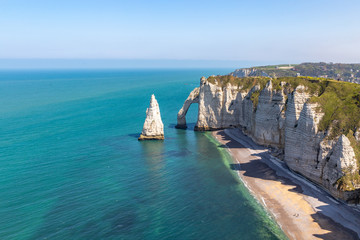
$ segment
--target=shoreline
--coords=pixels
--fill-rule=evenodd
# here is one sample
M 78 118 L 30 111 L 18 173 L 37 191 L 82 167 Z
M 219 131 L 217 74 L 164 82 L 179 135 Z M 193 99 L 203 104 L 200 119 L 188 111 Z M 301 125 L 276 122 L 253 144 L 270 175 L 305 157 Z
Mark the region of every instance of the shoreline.
M 212 132 L 212 136 L 228 150 L 233 160 L 231 167 L 236 172 L 250 192 L 265 208 L 272 216 L 289 239 L 359 239 L 360 235 L 360 211 L 355 208 L 336 200 L 323 190 L 314 185 L 304 178 L 290 171 L 283 162 L 277 160 L 269 153 L 267 148 L 255 144 L 250 138 L 246 136 L 238 129 L 227 129 Z

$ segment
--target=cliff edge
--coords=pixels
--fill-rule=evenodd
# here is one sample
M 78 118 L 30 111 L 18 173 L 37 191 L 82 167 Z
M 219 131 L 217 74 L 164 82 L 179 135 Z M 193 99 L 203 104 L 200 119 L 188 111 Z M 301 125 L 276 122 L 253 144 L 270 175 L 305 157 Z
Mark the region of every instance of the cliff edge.
M 333 80 L 307 77 L 286 77 L 274 79 L 266 77 L 253 77 L 239 78 L 227 75 L 228 76 L 214 76 L 207 78 L 201 78 L 199 90 L 195 89 L 190 95 L 185 105 L 186 111 L 191 103 L 198 103 L 198 119 L 194 130 L 204 131 L 236 127 L 240 128 L 255 141 L 259 144 L 275 148 L 278 156 L 294 171 L 299 173 L 314 182 L 320 185 L 334 196 L 345 201 L 358 203 L 360 199 L 360 178 L 359 174 L 360 152 L 359 130 L 360 126 L 360 85 Z M 178 115 L 178 122 L 182 127 L 186 126 L 184 106 Z

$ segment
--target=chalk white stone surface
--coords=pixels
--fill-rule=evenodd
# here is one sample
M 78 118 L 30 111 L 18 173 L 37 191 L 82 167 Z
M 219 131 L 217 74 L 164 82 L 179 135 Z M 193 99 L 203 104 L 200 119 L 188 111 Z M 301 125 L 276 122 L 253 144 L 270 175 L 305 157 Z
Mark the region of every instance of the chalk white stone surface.
M 139 140 L 160 140 L 164 139 L 164 127 L 161 118 L 159 106 L 154 94 L 151 97 L 149 108 L 147 108 L 146 113 L 146 118 L 144 123 L 142 132 L 139 138 Z

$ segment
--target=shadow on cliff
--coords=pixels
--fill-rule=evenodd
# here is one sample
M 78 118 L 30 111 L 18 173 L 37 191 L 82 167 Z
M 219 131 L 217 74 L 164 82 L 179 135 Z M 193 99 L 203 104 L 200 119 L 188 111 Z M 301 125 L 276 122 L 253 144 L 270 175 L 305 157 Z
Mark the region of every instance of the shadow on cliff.
M 314 237 L 327 240 L 337 240 L 344 239 L 355 240 L 359 239 L 357 233 L 353 231 L 342 226 L 342 225 L 335 222 L 330 218 L 319 212 L 316 213 L 311 215 L 314 220 L 314 222 L 317 222 L 321 228 L 329 231 L 329 233 L 321 234 L 314 234 Z M 328 206 L 321 206 L 320 209 L 324 209 Z
M 230 141 L 226 144 L 222 144 L 218 146 L 220 147 L 227 148 L 241 148 L 248 149 L 239 143 L 235 141 L 230 137 L 225 134 L 224 131 L 220 131 L 216 134 L 221 137 L 221 139 L 225 141 Z M 264 146 L 260 146 L 256 144 L 253 144 L 252 147 L 252 149 L 257 150 L 262 150 L 266 148 Z M 251 138 L 247 137 L 250 140 L 248 141 L 252 141 Z M 244 136 L 248 136 L 246 135 L 242 133 Z
M 243 153 L 245 158 L 249 158 L 249 160 L 244 163 L 239 164 L 239 163 L 230 164 L 230 168 L 235 171 L 240 171 L 245 176 L 253 178 L 276 181 L 280 181 L 282 185 L 286 185 L 289 191 L 310 196 L 316 199 L 323 201 L 327 197 L 331 198 L 332 197 L 323 191 L 322 192 L 323 196 L 322 197 L 317 193 L 308 189 L 304 191 L 301 185 L 295 183 L 290 178 L 278 175 L 275 170 L 263 161 L 268 161 L 269 153 L 265 152 L 253 154 L 249 151 Z M 312 215 L 313 221 L 319 224 L 322 229 L 329 232 L 325 234 L 314 234 L 314 237 L 321 239 L 327 240 L 350 239 L 359 239 L 357 233 L 349 229 L 348 229 L 337 223 L 330 218 L 321 213 L 323 211 L 331 211 L 332 205 L 325 205 L 318 208 L 322 210 Z M 217 147 L 226 148 L 248 149 L 243 146 L 226 135 L 222 131 L 216 134 L 221 137 L 222 140 L 226 141 L 226 144 L 222 144 Z M 261 150 L 265 148 L 257 145 L 257 148 L 252 148 Z M 297 213 L 294 213 L 294 217 L 296 218 Z M 256 147 L 255 143 L 250 145 Z

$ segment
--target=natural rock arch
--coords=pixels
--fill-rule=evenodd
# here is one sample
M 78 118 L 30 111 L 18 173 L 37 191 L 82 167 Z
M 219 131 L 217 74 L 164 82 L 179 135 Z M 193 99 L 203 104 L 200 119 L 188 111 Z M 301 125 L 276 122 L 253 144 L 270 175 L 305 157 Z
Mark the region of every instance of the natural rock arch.
M 200 89 L 201 88 L 197 87 L 190 93 L 188 97 L 185 101 L 182 107 L 178 113 L 177 116 L 177 123 L 176 128 L 185 129 L 187 128 L 186 121 L 186 115 L 188 110 L 192 103 L 199 103 L 199 95 Z

